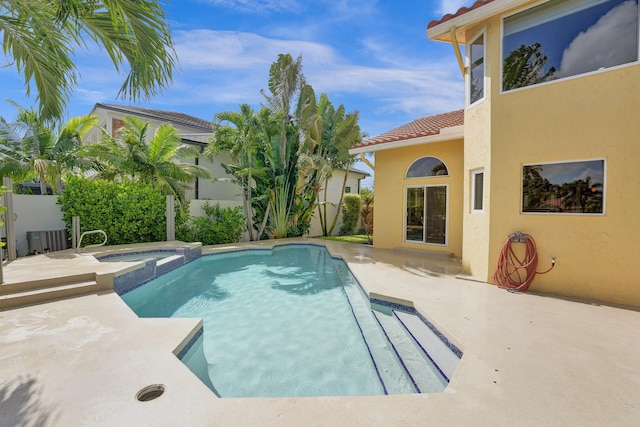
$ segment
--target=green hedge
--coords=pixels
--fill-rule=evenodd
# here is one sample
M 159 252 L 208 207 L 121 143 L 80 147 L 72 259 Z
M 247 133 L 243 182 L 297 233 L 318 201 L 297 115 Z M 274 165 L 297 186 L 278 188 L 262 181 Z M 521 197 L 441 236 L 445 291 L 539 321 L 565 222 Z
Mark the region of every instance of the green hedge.
M 204 245 L 208 245 L 238 242 L 241 238 L 246 221 L 241 207 L 229 208 L 221 208 L 218 202 L 211 206 L 207 201 L 202 208 L 206 216 L 191 217 L 190 221 L 190 225 L 186 224 L 176 227 L 176 235 L 179 240 L 191 242 L 198 241 Z
M 72 216 L 79 216 L 81 232 L 92 230 L 102 230 L 107 233 L 109 245 L 162 241 L 166 240 L 166 197 L 158 191 L 147 184 L 127 181 L 121 182 L 115 182 L 100 180 L 91 180 L 77 177 L 68 180 L 58 201 L 68 230 L 72 229 Z M 83 245 L 102 241 L 102 235 L 88 235 L 83 240 Z M 181 219 L 176 218 L 177 225 Z
M 342 207 L 342 225 L 339 234 L 342 235 L 349 235 L 354 233 L 360 217 L 360 213 L 361 199 L 359 194 L 346 194 L 343 196 Z

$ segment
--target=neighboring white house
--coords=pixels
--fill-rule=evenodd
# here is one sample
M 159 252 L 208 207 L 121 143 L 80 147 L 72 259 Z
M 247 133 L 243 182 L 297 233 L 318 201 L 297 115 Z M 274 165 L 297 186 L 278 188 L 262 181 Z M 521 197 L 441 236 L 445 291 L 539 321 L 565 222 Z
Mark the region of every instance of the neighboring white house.
M 186 114 L 168 111 L 97 103 L 90 113 L 99 117 L 99 126 L 111 135 L 123 126 L 125 117 L 134 116 L 142 120 L 151 122 L 150 135 L 154 133 L 157 128 L 164 123 L 170 123 L 181 135 L 183 143 L 193 145 L 203 151 L 207 144 L 211 135 L 212 123 L 208 121 Z M 215 182 L 205 179 L 197 179 L 186 195 L 187 199 L 196 200 L 212 200 L 219 201 L 222 206 L 232 206 L 241 205 L 241 200 L 240 188 L 232 182 L 221 180 Z M 205 167 L 211 171 L 212 175 L 217 178 L 233 178 L 226 174 L 221 165 L 230 163 L 229 156 L 225 153 L 220 153 L 215 162 L 210 162 L 203 156 L 189 160 Z M 85 141 L 89 143 L 97 142 L 100 137 L 99 129 L 94 129 L 86 136 Z

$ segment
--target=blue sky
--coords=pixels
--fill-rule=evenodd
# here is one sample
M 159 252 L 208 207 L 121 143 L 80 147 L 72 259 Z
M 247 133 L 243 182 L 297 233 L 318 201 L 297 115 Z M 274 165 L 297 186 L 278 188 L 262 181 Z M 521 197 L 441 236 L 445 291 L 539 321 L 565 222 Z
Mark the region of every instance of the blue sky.
M 89 51 L 78 51 L 76 61 L 81 76 L 68 108 L 68 117 L 87 114 L 96 102 L 132 105 L 182 112 L 209 120 L 219 111 L 237 110 L 240 103 L 247 103 L 258 109 L 263 101 L 260 89 L 267 89 L 268 71 L 279 53 L 302 54 L 303 73 L 318 95 L 324 92 L 335 105 L 343 104 L 348 112 L 359 110 L 361 129 L 372 137 L 421 117 L 462 108 L 464 104 L 464 86 L 451 45 L 428 40 L 425 31 L 429 22 L 472 2 L 468 0 L 315 0 L 172 0 L 165 8 L 168 12 L 179 62 L 171 87 L 149 102 L 134 104 L 115 98 L 123 78 L 116 72 L 108 59 L 93 45 Z M 15 117 L 15 108 L 3 100 L 9 98 L 26 107 L 34 105 L 34 98 L 25 98 L 23 82 L 18 78 L 14 68 L 0 66 L 0 115 L 11 122 Z M 360 163 L 356 167 L 369 170 Z

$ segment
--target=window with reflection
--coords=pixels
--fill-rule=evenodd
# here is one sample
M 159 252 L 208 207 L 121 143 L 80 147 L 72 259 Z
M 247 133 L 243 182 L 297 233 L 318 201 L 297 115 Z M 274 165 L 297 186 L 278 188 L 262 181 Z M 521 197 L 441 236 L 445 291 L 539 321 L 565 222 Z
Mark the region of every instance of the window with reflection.
M 414 178 L 436 176 L 448 176 L 448 169 L 443 161 L 435 157 L 431 157 L 423 157 L 415 161 L 409 168 L 406 175 L 406 178 Z
M 529 213 L 539 213 L 600 214 L 604 213 L 604 195 L 605 161 L 601 159 L 569 162 L 524 165 L 522 172 L 522 212 Z
M 502 84 L 505 91 L 549 81 L 638 61 L 639 17 L 637 0 L 553 0 L 503 19 L 503 57 Z
M 469 82 L 469 104 L 472 104 L 480 100 L 484 97 L 484 83 L 485 71 L 484 60 L 485 54 L 484 39 L 484 35 L 481 35 L 469 44 L 470 65 L 469 70 L 470 75 Z

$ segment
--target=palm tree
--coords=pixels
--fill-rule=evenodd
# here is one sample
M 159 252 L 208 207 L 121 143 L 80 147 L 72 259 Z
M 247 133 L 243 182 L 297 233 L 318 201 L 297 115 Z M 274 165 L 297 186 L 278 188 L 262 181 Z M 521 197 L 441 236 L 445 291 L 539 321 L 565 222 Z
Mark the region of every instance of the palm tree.
M 151 98 L 161 89 L 169 86 L 176 60 L 169 26 L 165 18 L 165 13 L 157 0 L 64 0 L 43 2 L 0 0 L 0 33 L 4 55 L 14 60 L 9 65 L 15 66 L 24 79 L 28 96 L 32 80 L 37 91 L 38 113 L 43 120 L 59 120 L 77 82 L 76 66 L 73 59 L 76 47 L 88 49 L 87 39 L 90 39 L 108 54 L 118 72 L 125 71 L 126 76 L 117 96 L 134 100 Z
M 318 114 L 322 119 L 323 128 L 321 140 L 315 154 L 322 160 L 325 167 L 321 169 L 317 177 L 318 183 L 324 183 L 324 196 L 323 211 L 320 216 L 324 213 L 324 224 L 321 219 L 324 236 L 331 235 L 337 224 L 340 210 L 337 210 L 331 225 L 327 230 L 328 217 L 326 212 L 328 183 L 335 169 L 345 169 L 338 206 L 341 206 L 349 172 L 349 168 L 355 161 L 355 157 L 349 154 L 349 149 L 363 138 L 358 124 L 359 112 L 345 113 L 345 107 L 341 104 L 336 110 L 326 95 L 322 93 L 318 107 Z
M 211 179 L 211 175 L 204 167 L 192 163 L 182 162 L 183 159 L 194 158 L 199 155 L 199 149 L 186 144 L 181 144 L 181 137 L 174 127 L 165 122 L 157 128 L 153 134 L 149 137 L 149 129 L 151 124 L 135 117 L 126 117 L 123 125 L 116 137 L 105 135 L 99 143 L 88 145 L 85 152 L 103 165 L 103 170 L 96 174 L 94 178 L 103 179 L 129 179 L 146 183 L 166 194 L 176 196 L 179 203 L 184 203 L 186 188 L 197 178 Z
M 252 205 L 253 201 L 252 193 L 254 173 L 262 174 L 262 169 L 256 168 L 256 153 L 259 147 L 264 147 L 264 137 L 261 119 L 248 104 L 242 104 L 239 112 L 228 111 L 216 114 L 211 141 L 205 151 L 205 155 L 211 159 L 222 150 L 228 150 L 232 160 L 235 164 L 226 166 L 227 171 L 231 172 L 236 178 L 242 189 L 244 211 L 247 223 L 246 225 L 250 240 L 254 240 L 253 211 Z
M 18 110 L 18 119 L 12 123 L 8 123 L 4 118 L 0 118 L 0 176 L 8 176 L 15 180 L 24 180 L 34 178 L 39 179 L 41 195 L 47 195 L 46 183 L 50 183 L 55 194 L 60 194 L 62 190 L 62 178 L 65 173 L 92 169 L 95 165 L 88 159 L 80 155 L 82 140 L 89 130 L 98 125 L 98 117 L 86 115 L 73 118 L 68 121 L 56 131 L 52 130 L 49 124 L 45 123 L 36 111 L 23 108 L 14 103 Z
M 261 92 L 265 98 L 269 107 L 276 113 L 281 113 L 282 122 L 280 144 L 280 160 L 285 170 L 288 165 L 287 150 L 291 143 L 288 138 L 288 129 L 291 122 L 291 111 L 294 100 L 301 90 L 305 83 L 305 78 L 302 72 L 302 57 L 300 56 L 294 61 L 290 54 L 278 54 L 278 60 L 271 65 L 270 69 L 268 85 L 269 89 L 271 95 L 267 95 L 262 89 Z
M 503 68 L 503 89 L 504 91 L 540 83 L 548 80 L 553 77 L 556 70 L 552 65 L 547 71 L 544 71 L 544 67 L 549 58 L 543 54 L 540 43 L 534 43 L 529 46 L 522 45 L 518 48 L 510 52 L 508 56 L 504 59 Z

